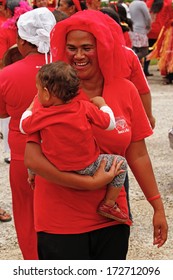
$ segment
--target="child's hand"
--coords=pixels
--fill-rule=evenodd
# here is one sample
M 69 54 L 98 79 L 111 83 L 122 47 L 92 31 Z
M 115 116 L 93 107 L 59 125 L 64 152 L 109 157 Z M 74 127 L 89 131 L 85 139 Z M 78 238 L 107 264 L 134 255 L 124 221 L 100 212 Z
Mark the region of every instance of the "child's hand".
M 90 101 L 99 108 L 101 108 L 103 106 L 107 105 L 103 97 L 99 96 L 97 96 L 92 98 L 91 97 Z

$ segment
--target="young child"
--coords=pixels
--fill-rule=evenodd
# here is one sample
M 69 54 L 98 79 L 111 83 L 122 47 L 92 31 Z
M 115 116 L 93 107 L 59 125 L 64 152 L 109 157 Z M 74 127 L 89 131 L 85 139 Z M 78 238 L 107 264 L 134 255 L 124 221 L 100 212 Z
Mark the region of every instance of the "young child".
M 81 99 L 81 93 L 79 93 L 79 80 L 74 69 L 69 65 L 61 61 L 43 65 L 36 76 L 36 85 L 38 90 L 38 94 L 28 109 L 22 115 L 20 123 L 20 128 L 21 132 L 30 134 L 39 131 L 41 136 L 41 144 L 43 153 L 59 170 L 68 171 L 74 171 L 80 174 L 93 176 L 103 158 L 107 158 L 106 170 L 109 170 L 115 157 L 117 162 L 117 174 L 109 185 L 104 200 L 99 204 L 97 212 L 104 216 L 108 217 L 123 223 L 129 218 L 118 206 L 115 202 L 117 198 L 125 179 L 127 167 L 125 159 L 120 156 L 105 154 L 100 155 L 100 151 L 93 134 L 92 125 L 96 125 L 100 128 L 107 130 L 113 130 L 115 127 L 115 120 L 112 110 L 106 104 L 103 98 L 99 96 L 92 98 L 91 102 Z M 30 181 L 33 179 L 31 174 Z

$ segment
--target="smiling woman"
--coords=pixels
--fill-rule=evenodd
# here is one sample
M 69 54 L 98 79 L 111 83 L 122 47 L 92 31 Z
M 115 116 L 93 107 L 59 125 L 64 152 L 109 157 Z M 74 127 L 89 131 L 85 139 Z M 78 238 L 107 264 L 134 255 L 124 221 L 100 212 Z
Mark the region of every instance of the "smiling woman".
M 153 244 L 159 247 L 163 245 L 167 238 L 167 224 L 162 201 L 158 189 L 145 143 L 145 138 L 151 135 L 152 131 L 145 113 L 137 90 L 131 82 L 123 78 L 121 65 L 126 62 L 122 45 L 122 36 L 121 27 L 115 23 L 112 19 L 100 12 L 92 10 L 86 10 L 77 13 L 56 25 L 51 33 L 51 49 L 55 60 L 67 61 L 77 70 L 77 74 L 80 79 L 80 96 L 82 100 L 88 100 L 92 97 L 102 96 L 111 108 L 120 125 L 111 131 L 103 131 L 94 125 L 92 127 L 94 136 L 99 145 L 101 153 L 114 154 L 125 156 L 145 196 L 154 210 L 153 218 L 154 236 Z M 68 182 L 71 186 L 67 187 L 67 177 L 61 173 L 43 156 L 38 136 L 31 136 L 26 146 L 25 161 L 26 165 L 38 174 L 36 181 L 35 198 L 35 224 L 38 236 L 38 244 L 40 259 L 87 259 L 118 260 L 125 259 L 127 255 L 131 221 L 129 219 L 123 224 L 101 216 L 96 212 L 99 202 L 105 198 L 106 186 L 92 190 L 91 182 L 78 184 L 78 190 L 75 186 L 75 180 Z M 127 196 L 123 186 L 116 202 L 128 216 Z M 76 139 L 72 137 L 74 144 Z
M 69 63 L 76 69 L 78 73 L 78 77 L 83 81 L 86 77 L 90 79 L 94 79 L 98 80 L 99 78 L 101 85 L 103 82 L 103 78 L 101 74 L 101 70 L 99 69 L 96 44 L 96 39 L 90 34 L 88 32 L 82 31 L 76 30 L 78 31 L 70 31 L 67 36 L 66 51 L 67 58 Z M 77 44 L 76 41 L 76 36 L 78 39 Z

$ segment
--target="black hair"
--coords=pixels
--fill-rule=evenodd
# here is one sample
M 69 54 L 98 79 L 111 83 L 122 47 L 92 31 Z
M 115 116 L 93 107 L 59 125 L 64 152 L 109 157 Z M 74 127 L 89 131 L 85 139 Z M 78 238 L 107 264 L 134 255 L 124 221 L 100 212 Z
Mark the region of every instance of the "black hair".
M 152 5 L 150 9 L 150 12 L 155 14 L 160 12 L 163 7 L 164 1 L 162 0 L 154 0 Z
M 101 12 L 108 15 L 109 16 L 119 24 L 120 24 L 120 18 L 118 14 L 115 10 L 110 7 L 112 6 L 108 7 L 102 7 L 100 10 Z

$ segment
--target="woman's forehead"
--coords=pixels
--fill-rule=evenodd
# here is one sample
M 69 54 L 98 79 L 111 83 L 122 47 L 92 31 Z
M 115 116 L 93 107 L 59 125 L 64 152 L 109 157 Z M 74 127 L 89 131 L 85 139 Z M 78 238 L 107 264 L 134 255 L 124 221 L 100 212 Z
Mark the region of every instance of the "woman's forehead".
M 93 43 L 95 43 L 96 40 L 92 33 L 86 31 L 78 30 L 73 30 L 69 31 L 66 38 L 66 42 L 69 43 L 70 41 L 77 42 L 83 40 Z

